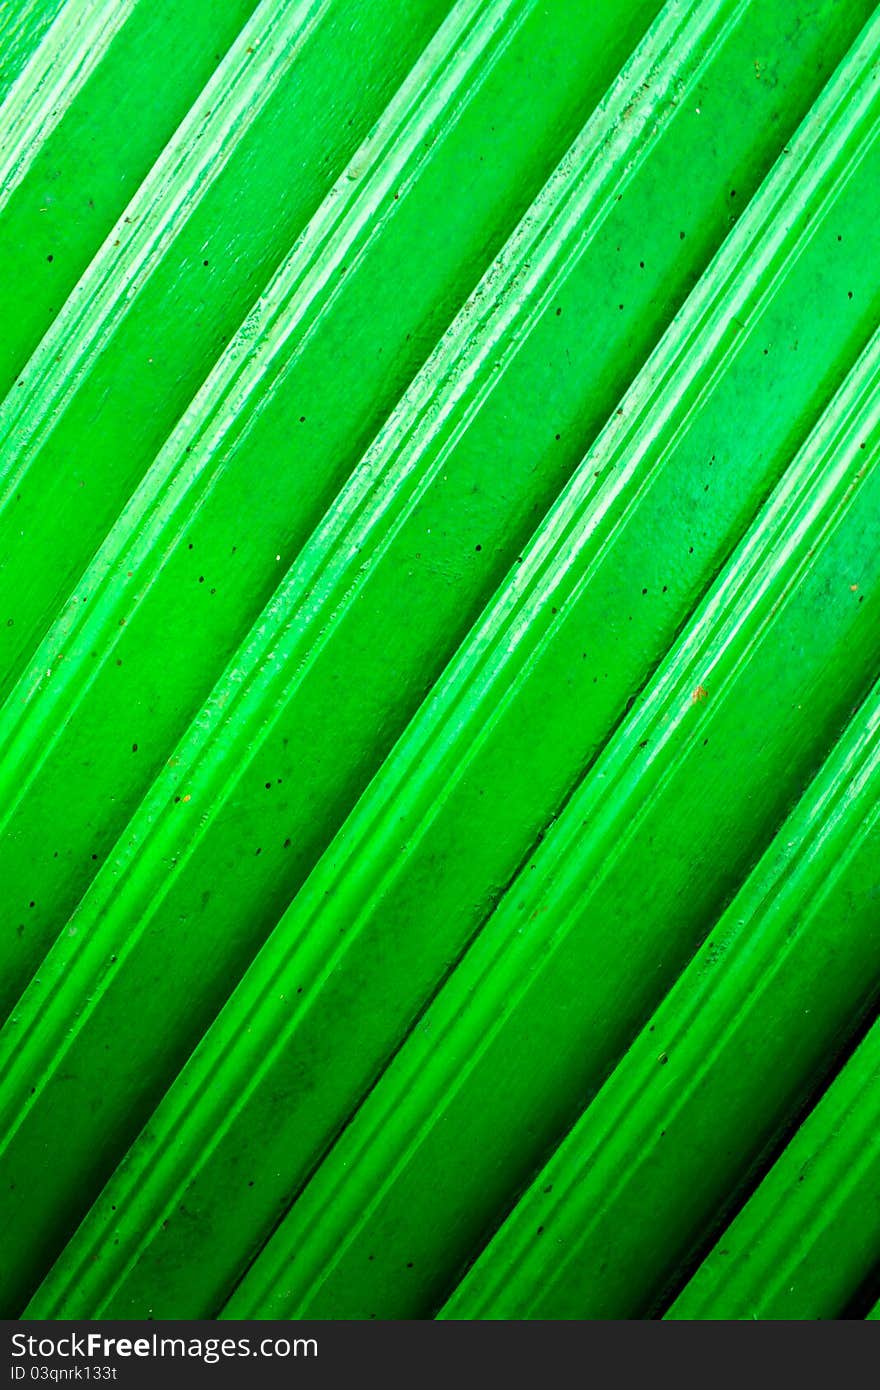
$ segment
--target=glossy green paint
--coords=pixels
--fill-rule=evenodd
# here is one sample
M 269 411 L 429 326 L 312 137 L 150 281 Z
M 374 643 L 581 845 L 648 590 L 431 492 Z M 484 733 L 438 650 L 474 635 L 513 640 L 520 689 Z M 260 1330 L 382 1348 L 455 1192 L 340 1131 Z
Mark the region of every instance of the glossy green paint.
M 451 1298 L 442 1315 L 451 1318 L 644 1317 L 663 1305 L 663 1296 L 803 1105 L 876 999 L 880 960 L 876 915 L 880 770 L 880 689 L 875 689 L 855 716 L 833 753 L 663 1003 Z M 766 1259 L 755 1271 L 750 1293 L 759 1300 L 776 1282 L 797 1245 L 797 1223 L 777 1227 L 761 1205 Z M 845 1296 L 860 1286 L 845 1257 L 859 1245 L 841 1229 L 839 1258 L 829 1259 L 824 1278 L 846 1282 Z M 828 1133 L 822 1102 L 800 1147 Z M 853 1125 L 876 1122 L 869 1101 Z M 704 1316 L 732 1316 L 721 1301 Z M 719 1244 L 724 1267 L 729 1244 L 726 1233 Z M 841 948 L 840 922 L 846 921 L 845 949 Z M 824 1204 L 829 1189 L 821 1188 L 815 1199 Z
M 854 1296 L 876 1271 L 880 1236 L 880 1149 L 876 1140 L 880 1129 L 880 1027 L 876 1024 L 715 1248 L 666 1315 L 673 1319 L 833 1319 L 847 1316 Z
M 17 81 L 34 56 L 63 5 L 63 0 L 18 0 L 18 3 L 6 3 L 0 11 L 0 100 L 6 102 Z M 78 16 L 71 15 L 72 23 L 76 24 Z
M 39 1316 L 432 1316 L 587 1104 L 623 1056 L 821 766 L 848 767 L 846 722 L 878 674 L 877 239 L 878 20 L 867 3 L 706 0 L 690 2 L 262 0 L 260 5 L 94 5 L 88 64 L 58 62 L 79 22 L 73 0 L 58 15 L 24 6 L 9 49 L 13 181 L 0 195 L 0 249 L 12 295 L 0 309 L 10 389 L 0 408 L 0 868 L 6 925 L 0 943 L 6 1024 L 0 1035 L 0 1308 Z M 644 1316 L 690 1257 L 832 1059 L 814 1038 L 744 1124 L 739 1151 L 704 1175 L 716 1205 L 672 1215 L 650 1258 L 606 1304 Z M 849 1037 L 872 996 L 855 964 L 825 1000 L 828 1047 Z M 506 1224 L 460 1292 L 498 1316 L 479 1280 L 503 1279 Z M 551 1309 L 606 1296 L 539 1278 Z M 709 1132 L 719 1103 L 711 1086 L 688 1103 Z M 140 114 L 129 142 L 111 124 L 127 108 Z M 807 988 L 817 945 L 781 1004 Z M 806 902 L 819 869 L 809 859 L 797 883 Z M 734 972 L 718 1013 L 743 1005 Z M 47 109 L 39 140 L 27 139 L 29 113 Z M 530 1304 L 526 1274 L 503 1295 Z
M 0 295 L 0 387 L 4 394 L 21 379 L 23 391 L 30 376 L 22 369 L 153 163 L 158 150 L 170 139 L 254 8 L 253 0 L 101 0 L 95 4 L 64 4 L 34 57 L 38 60 L 19 77 L 20 89 L 6 99 L 0 150 L 0 260 L 4 270 Z M 121 254 L 123 231 L 113 233 L 114 248 Z
M 258 1306 L 278 1316 L 412 1317 L 436 1307 L 473 1250 L 501 1215 L 505 1197 L 526 1182 L 550 1144 L 566 1130 L 700 938 L 701 926 L 723 907 L 728 874 L 746 868 L 765 816 L 777 815 L 806 769 L 814 736 L 832 734 L 858 691 L 828 657 L 826 620 L 846 625 L 845 606 L 857 622 L 859 609 L 849 586 L 833 576 L 862 533 L 877 536 L 880 471 L 874 469 L 854 488 L 866 418 L 841 401 L 845 435 L 828 452 L 811 441 L 646 690 L 532 856 L 264 1250 L 232 1300 L 230 1315 L 249 1317 Z M 876 350 L 851 385 L 857 400 L 876 380 Z M 513 1147 L 505 1116 L 529 1116 Z M 759 748 L 748 735 L 759 720 L 765 737 Z M 873 665 L 880 654 L 880 632 L 866 655 Z M 797 666 L 789 661 L 792 640 L 800 646 Z M 714 851 L 720 842 L 727 851 L 720 865 Z M 376 1188 L 376 1174 L 394 1175 Z

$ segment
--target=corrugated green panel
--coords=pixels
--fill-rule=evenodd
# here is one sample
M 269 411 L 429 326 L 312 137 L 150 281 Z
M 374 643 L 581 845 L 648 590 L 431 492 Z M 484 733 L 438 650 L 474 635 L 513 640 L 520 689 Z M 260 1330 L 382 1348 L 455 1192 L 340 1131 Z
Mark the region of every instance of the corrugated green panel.
M 874 1229 L 852 1219 L 871 1176 L 870 1040 L 833 1080 L 878 997 L 876 751 L 880 557 L 879 17 L 864 0 L 608 0 L 242 0 L 237 4 L 96 3 L 19 4 L 0 27 L 0 639 L 0 860 L 4 1025 L 0 1034 L 0 1309 L 33 1316 L 642 1317 L 662 1314 L 730 1224 L 674 1309 L 683 1316 L 839 1316 L 874 1289 Z M 822 1180 L 796 1205 L 788 1178 L 812 1158 Z M 774 1293 L 783 1248 L 792 1293 Z M 738 1251 L 729 1289 L 717 1261 Z

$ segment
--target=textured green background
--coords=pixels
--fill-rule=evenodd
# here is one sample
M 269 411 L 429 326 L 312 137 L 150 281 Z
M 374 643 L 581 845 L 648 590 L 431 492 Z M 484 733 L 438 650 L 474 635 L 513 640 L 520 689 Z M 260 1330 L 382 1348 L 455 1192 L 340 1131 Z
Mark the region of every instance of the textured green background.
M 880 11 L 859 0 L 201 0 L 12 0 L 0 9 L 0 943 L 0 1313 L 49 1317 L 863 1318 L 880 1292 L 880 1113 L 878 801 L 880 782 Z

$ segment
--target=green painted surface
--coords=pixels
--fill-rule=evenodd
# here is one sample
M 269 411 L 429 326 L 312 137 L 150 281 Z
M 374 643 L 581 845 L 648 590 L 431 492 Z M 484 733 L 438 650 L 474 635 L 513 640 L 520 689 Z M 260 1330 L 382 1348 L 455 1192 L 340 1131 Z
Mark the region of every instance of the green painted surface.
M 878 787 L 880 783 L 880 690 L 874 690 L 831 756 L 663 1003 L 447 1305 L 445 1317 L 611 1317 L 650 1313 L 744 1188 L 776 1137 L 807 1102 L 874 999 L 880 956 L 876 917 Z M 767 1243 L 751 1292 L 759 1298 L 774 1283 L 794 1248 L 792 1224 L 778 1227 L 755 1198 L 756 1219 Z M 842 1230 L 837 1260 L 823 1271 L 829 1284 L 814 1316 L 835 1316 L 833 1280 L 845 1294 L 858 1286 L 863 1256 Z M 824 1119 L 823 1103 L 797 1142 L 802 1155 L 834 1129 Z M 876 1127 L 869 1098 L 855 1123 Z M 876 1056 L 876 1042 L 856 1071 L 864 1080 Z M 705 1316 L 734 1316 L 721 1301 Z M 865 1205 L 865 1241 L 877 1243 Z M 743 1260 L 758 1262 L 742 1239 Z M 787 1311 L 759 1315 L 793 1317 L 794 1300 Z M 847 1089 L 849 1106 L 859 1089 Z M 727 1233 L 719 1245 L 726 1259 Z
M 37 1316 L 642 1317 L 662 1313 L 738 1206 L 764 1211 L 761 1180 L 802 1109 L 820 1097 L 876 1004 L 875 684 L 880 668 L 879 342 L 880 17 L 862 0 L 626 0 L 269 0 L 228 3 L 66 2 L 0 11 L 0 880 L 2 884 L 0 1082 L 0 1310 Z M 839 1316 L 874 1274 L 842 1237 L 835 1274 L 798 1316 Z M 757 1258 L 740 1297 L 776 1317 Z M 821 1101 L 802 1132 L 819 1144 L 827 1127 Z M 768 1223 L 768 1260 L 795 1218 Z M 652 1027 L 675 1036 L 658 1071 Z
M 669 1317 L 679 1319 L 814 1319 L 846 1316 L 852 1293 L 875 1273 L 880 1239 L 880 1150 L 876 1141 L 880 1124 L 880 1029 L 876 1024 L 749 1201 L 670 1310 Z

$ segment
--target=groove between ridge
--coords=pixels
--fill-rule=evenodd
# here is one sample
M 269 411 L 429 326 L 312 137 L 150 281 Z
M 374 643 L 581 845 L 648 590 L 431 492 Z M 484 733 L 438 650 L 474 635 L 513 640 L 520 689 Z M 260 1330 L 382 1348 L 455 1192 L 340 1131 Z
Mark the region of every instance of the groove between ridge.
M 84 8 L 74 3 L 63 6 L 28 63 L 18 76 L 0 108 L 0 214 L 41 149 L 102 59 L 114 38 L 134 10 L 137 0 L 95 0 Z
M 29 461 L 78 387 L 85 362 L 102 351 L 133 304 L 139 288 L 155 268 L 183 223 L 189 218 L 228 163 L 328 9 L 331 0 L 262 0 L 166 147 L 74 289 L 20 375 L 19 389 L 13 389 L 0 407 L 0 508 L 7 507 L 27 475 Z
M 335 590 L 334 585 L 346 584 L 345 578 L 340 578 L 336 575 L 334 567 L 331 562 L 328 567 L 328 575 L 327 588 L 319 595 L 314 594 L 314 588 L 310 595 L 304 595 L 303 599 L 314 599 L 316 602 L 303 603 L 304 624 L 311 619 L 318 620 L 321 614 L 320 603 L 322 599 L 332 613 L 338 612 L 338 607 L 335 601 Z M 327 527 L 319 528 L 316 534 L 316 545 L 312 546 L 306 550 L 306 565 L 316 549 L 320 546 L 321 550 L 321 555 L 331 555 L 331 550 L 337 548 L 341 543 L 341 537 L 346 534 L 345 530 L 339 531 L 332 530 L 332 523 L 328 523 Z M 602 488 L 596 489 L 596 507 L 595 514 L 596 520 L 604 520 L 606 512 L 612 515 L 613 509 L 612 504 L 619 494 L 622 483 L 615 489 L 609 487 L 607 492 Z M 283 599 L 277 596 L 277 600 L 268 607 L 267 612 L 263 617 L 267 617 L 271 621 L 278 621 L 278 623 L 284 623 L 288 609 L 289 591 L 286 591 Z M 271 708 L 272 702 L 276 705 L 288 696 L 289 689 L 282 689 L 281 695 L 272 690 L 272 683 L 271 681 L 267 683 L 267 696 L 263 699 L 257 699 L 257 706 L 259 704 L 260 714 L 266 713 L 266 707 Z M 271 651 L 272 641 L 267 641 L 262 645 L 259 652 L 255 647 L 248 655 L 258 662 L 261 660 L 270 660 L 278 654 Z M 302 589 L 303 585 L 320 576 L 323 571 L 321 571 L 321 559 L 316 559 L 316 568 L 311 575 L 307 569 L 299 580 L 299 589 Z M 834 187 L 837 191 L 848 176 L 848 174 L 855 162 L 856 155 L 848 166 Z M 373 499 L 375 509 L 384 511 L 386 508 L 386 499 L 380 492 L 378 495 L 378 503 Z M 541 542 L 546 544 L 559 542 L 559 535 L 551 535 L 548 529 Z M 557 280 L 552 282 L 551 288 L 547 289 L 541 303 L 542 310 L 545 306 L 557 283 Z M 418 481 L 416 491 L 413 492 L 413 498 L 419 495 L 421 486 L 427 486 L 429 479 L 425 473 L 423 480 Z M 236 663 L 229 674 L 229 680 L 234 681 L 241 676 L 241 671 L 238 670 L 238 663 Z M 547 581 L 548 585 L 544 592 L 553 592 L 552 585 L 560 581 L 559 575 L 553 575 L 552 580 Z M 352 500 L 356 503 L 352 507 L 352 514 L 356 514 L 357 504 L 354 500 L 360 496 L 359 489 L 353 487 L 352 496 Z M 674 405 L 681 401 L 680 400 L 685 388 L 680 385 L 674 395 Z M 847 126 L 841 139 L 848 138 L 849 134 L 855 124 L 855 117 Z M 388 430 L 385 434 L 380 436 L 380 442 L 375 448 L 375 452 L 381 453 L 382 445 L 388 436 Z M 537 573 L 537 562 L 532 560 L 531 572 L 524 569 L 521 571 L 524 575 Z M 830 164 L 831 158 L 836 157 L 836 154 L 840 154 L 840 140 L 838 140 L 838 148 L 826 156 Z M 466 414 L 463 418 L 462 423 L 452 426 L 460 430 L 465 427 L 470 414 Z M 516 350 L 516 342 L 518 341 L 516 328 L 520 328 L 518 324 L 512 333 L 513 350 Z M 867 145 L 867 140 L 863 140 L 862 147 L 856 153 L 858 157 L 862 157 Z M 473 403 L 472 409 L 477 409 L 478 400 L 477 389 L 474 388 Z M 527 617 L 530 611 L 526 605 L 519 617 L 520 621 Z M 635 464 L 625 475 L 624 473 L 624 481 L 628 481 L 633 475 Z M 641 496 L 641 492 L 636 492 L 630 506 L 635 506 Z M 177 784 L 178 775 L 176 772 L 168 783 L 168 787 Z M 378 557 L 382 555 L 381 541 L 379 545 L 375 546 L 374 555 Z M 367 522 L 367 530 L 375 524 L 372 512 Z M 477 374 L 477 368 L 474 368 L 475 356 L 470 362 L 470 369 L 474 375 Z M 350 602 L 350 597 L 353 593 L 352 589 L 346 589 L 346 602 Z M 770 279 L 770 285 L 775 285 L 780 274 L 784 274 L 784 270 L 779 270 L 779 274 L 776 279 Z M 752 280 L 752 289 L 759 277 L 760 273 L 758 270 Z M 804 229 L 801 229 L 801 243 L 805 243 L 806 237 Z M 350 517 L 344 516 L 342 522 L 343 527 L 350 522 Z M 698 367 L 705 368 L 706 364 L 705 358 L 698 362 Z M 856 110 L 861 115 L 865 114 L 865 110 L 856 106 Z M 298 584 L 293 585 L 293 595 L 298 591 Z M 699 400 L 702 400 L 706 393 L 702 391 L 699 394 Z M 716 324 L 715 327 L 724 330 L 724 324 Z M 150 805 L 150 800 L 148 797 L 145 801 L 145 808 Z M 442 455 L 438 462 L 437 467 L 442 467 Z M 358 538 L 363 532 L 355 531 L 354 533 Z M 467 384 L 467 388 L 471 389 L 471 382 L 469 378 Z M 399 480 L 392 485 L 399 489 Z M 347 570 L 343 569 L 341 574 L 345 575 L 350 572 Z M 809 178 L 805 178 L 806 186 L 810 183 Z M 370 460 L 372 452 L 367 454 L 367 460 Z M 567 570 L 567 564 L 563 568 L 563 575 Z M 527 332 L 528 326 L 528 321 L 523 330 Z M 390 538 L 394 531 L 389 530 L 388 534 Z M 692 405 L 691 409 L 696 409 L 696 402 Z M 747 225 L 745 218 L 741 225 Z M 791 164 L 797 164 L 797 161 L 792 160 Z M 777 215 L 779 217 L 778 213 L 773 213 L 769 216 Z M 727 304 L 727 310 L 730 310 L 730 304 Z M 598 549 L 598 555 L 601 555 L 601 549 Z M 826 109 L 826 120 L 829 115 Z M 813 179 L 813 186 L 815 186 L 815 179 Z M 663 417 L 663 424 L 667 418 Z M 737 273 L 741 269 L 737 267 Z M 559 514 L 563 514 L 561 508 Z M 817 103 L 817 108 L 821 104 Z M 871 137 L 873 140 L 873 130 Z M 756 200 L 757 204 L 761 200 Z M 490 346 L 495 346 L 493 342 Z M 364 467 L 369 467 L 367 463 Z M 361 482 L 360 478 L 356 482 Z M 383 516 L 381 520 L 386 520 Z M 752 221 L 751 228 L 754 225 Z M 787 268 L 787 262 L 784 267 Z M 456 434 L 451 437 L 455 438 Z M 717 346 L 716 342 L 713 346 Z M 272 694 L 268 694 L 271 690 Z
M 200 389 L 78 583 L 66 607 L 52 625 L 0 711 L 0 786 L 3 790 L 0 830 L 6 826 L 104 667 L 111 660 L 121 633 L 120 616 L 130 619 L 148 594 L 170 551 L 189 526 L 227 466 L 230 450 L 243 441 L 282 384 L 321 320 L 331 308 L 343 282 L 337 276 L 344 261 L 351 268 L 385 220 L 375 217 L 376 204 L 415 177 L 426 156 L 423 138 L 455 95 L 508 11 L 514 18 L 496 44 L 493 63 L 511 40 L 525 12 L 522 0 L 497 0 L 487 9 L 481 0 L 467 0 L 456 9 L 388 107 L 380 123 L 344 171 Z M 74 642 L 100 650 L 103 659 L 92 666 L 60 665 L 58 657 Z M 131 573 L 138 591 L 125 581 Z
M 585 1293 L 578 1316 L 645 1316 L 634 1291 L 648 1282 L 643 1268 L 635 1276 L 628 1234 L 604 1262 L 601 1280 L 594 1276 L 607 1226 L 624 1231 L 625 1203 L 641 1202 L 647 1213 L 640 1233 L 652 1253 L 643 1262 L 662 1284 L 656 1269 L 675 1261 L 676 1242 L 687 1244 L 694 1187 L 700 1182 L 702 1207 L 712 1216 L 729 1193 L 716 1174 L 711 1187 L 703 1175 L 719 1145 L 736 1154 L 751 1123 L 758 1136 L 774 1122 L 768 1101 L 754 1102 L 748 1115 L 737 1110 L 738 1098 L 719 1090 L 737 1071 L 737 1055 L 748 1053 L 750 1040 L 764 1035 L 781 998 L 808 1005 L 822 972 L 815 964 L 818 913 L 840 888 L 877 827 L 876 783 L 880 764 L 880 692 L 876 686 L 829 755 L 815 780 L 668 995 L 598 1095 L 561 1144 L 447 1304 L 441 1317 L 542 1316 L 571 1289 L 592 1290 L 592 1305 Z M 864 991 L 871 972 L 871 933 L 853 926 L 851 975 Z M 539 1224 L 559 1246 L 552 1273 L 536 1275 L 534 1233 Z M 714 1147 L 696 1126 L 696 1118 L 718 1116 Z M 615 1286 L 629 1289 L 629 1303 L 613 1305 Z M 804 983 L 798 996 L 790 984 L 798 967 Z M 847 997 L 831 1018 L 838 1025 L 845 1005 L 857 1002 Z M 812 1031 L 822 1039 L 823 1020 L 819 1009 Z M 715 1077 L 715 1111 L 706 1103 Z M 658 1055 L 674 1064 L 659 1071 Z M 700 1175 L 688 1170 L 697 1161 Z
M 277 935 L 218 1022 L 216 1047 L 209 1032 L 193 1061 L 149 1125 L 152 1146 L 145 1159 L 115 1181 L 97 1219 L 98 1235 L 86 1226 L 75 1244 L 84 1248 L 69 1277 L 77 1287 L 107 1275 L 107 1262 L 100 1272 L 89 1269 L 104 1220 L 115 1223 L 110 1207 L 124 1209 L 129 1183 L 158 1215 L 160 1200 L 169 1207 L 177 1198 L 165 1184 L 209 1161 L 212 1152 L 289 1043 L 289 1007 L 284 1001 L 297 994 L 297 981 L 308 982 L 303 1008 L 319 993 L 321 983 L 338 967 L 346 943 L 328 957 L 319 941 L 313 953 L 318 974 L 310 979 L 304 936 L 297 932 L 298 954 L 290 956 L 290 930 Z M 877 345 L 853 376 L 825 427 L 815 433 L 823 452 L 799 473 L 795 468 L 765 512 L 753 541 L 746 544 L 713 603 L 707 604 L 697 627 L 680 643 L 677 661 L 678 686 L 670 676 L 646 701 L 647 713 L 634 714 L 615 741 L 620 775 L 634 777 L 629 749 L 667 717 L 666 738 L 677 722 L 669 711 L 678 706 L 677 723 L 686 718 L 691 706 L 688 686 L 692 679 L 693 648 L 717 627 L 719 616 L 737 602 L 729 591 L 739 595 L 740 624 L 757 605 L 768 614 L 778 601 L 766 588 L 774 583 L 776 595 L 793 589 L 797 572 L 779 575 L 776 565 L 788 552 L 777 544 L 767 559 L 759 550 L 759 538 L 767 545 L 784 528 L 819 479 L 823 479 L 822 497 L 838 492 L 853 468 L 848 456 L 832 470 L 827 460 L 839 453 L 840 435 L 855 428 L 851 417 L 863 407 L 863 397 L 876 366 Z M 713 643 L 716 649 L 735 639 L 739 629 L 728 615 L 726 631 Z M 574 851 L 566 840 L 554 853 L 555 862 L 564 864 Z M 601 796 L 610 796 L 606 758 L 599 763 L 597 777 L 606 781 Z M 506 969 L 504 983 L 529 977 L 528 970 Z M 486 1012 L 495 1019 L 506 1010 L 493 995 Z M 583 790 L 571 814 L 579 821 L 585 814 Z M 622 844 L 618 814 L 607 838 Z M 124 1253 L 128 1268 L 137 1257 L 138 1249 Z M 747 647 L 751 651 L 762 630 L 758 624 Z M 318 879 L 313 896 L 320 902 L 325 894 Z M 711 666 L 705 659 L 699 669 L 709 681 Z M 238 1098 L 232 1111 L 223 1098 L 231 1093 Z M 822 528 L 808 536 L 819 547 Z M 153 1228 L 149 1228 L 139 1248 L 153 1238 Z M 160 1185 L 156 1198 L 150 1195 L 150 1183 Z M 798 531 L 802 556 L 807 539 Z M 813 520 L 809 507 L 801 528 Z M 542 953 L 550 944 L 539 939 Z M 651 703 L 656 711 L 649 720 Z
M 574 155 L 568 156 L 541 198 L 484 281 L 489 302 L 479 335 L 471 306 L 466 307 L 420 375 L 231 661 L 201 713 L 172 754 L 173 765 L 157 779 L 108 862 L 116 871 L 108 891 L 101 873 L 76 912 L 75 921 L 100 901 L 101 934 L 115 932 L 111 912 L 123 888 L 126 863 L 136 892 L 140 873 L 148 901 L 138 910 L 129 901 L 125 918 L 139 922 L 117 954 L 120 962 L 171 885 L 175 873 L 167 874 L 159 894 L 141 857 L 146 843 L 161 837 L 177 840 L 178 828 L 160 814 L 183 785 L 195 806 L 206 805 L 172 868 L 177 872 L 203 837 L 239 773 L 238 751 L 246 749 L 250 758 L 268 735 L 272 712 L 282 706 L 320 650 L 329 632 L 311 625 L 320 618 L 338 620 L 342 605 L 352 605 L 368 566 L 356 548 L 377 531 L 369 562 L 373 565 L 442 464 L 447 451 L 485 395 L 498 382 L 501 346 L 514 353 L 523 333 L 503 292 L 516 278 L 528 282 L 531 323 L 549 299 L 573 256 L 572 239 L 582 251 L 586 236 L 583 221 L 598 178 L 606 196 L 598 212 L 592 210 L 588 226 L 595 225 L 614 196 L 623 160 L 633 160 L 628 138 L 619 136 L 617 161 L 608 160 L 605 138 L 629 92 L 621 86 L 597 122 L 590 121 Z M 634 87 L 673 47 L 685 60 L 720 7 L 714 3 L 702 6 L 683 44 L 677 13 L 658 31 L 657 39 L 627 72 Z M 77 995 L 76 941 L 104 974 L 108 954 L 93 935 L 66 931 L 57 944 L 65 962 L 58 982 L 63 994 Z M 444 433 L 431 410 L 440 381 Z M 670 87 L 679 70 L 671 68 L 665 76 Z M 482 288 L 472 299 L 482 309 Z M 145 828 L 139 840 L 134 829 L 139 821 Z M 84 993 L 95 1002 L 94 988 L 85 987 Z M 79 1014 L 80 1026 L 91 1010 Z
M 877 399 L 870 400 L 880 346 L 875 341 L 826 420 L 789 471 L 755 529 L 685 635 L 680 639 L 645 699 L 604 752 L 535 857 L 537 888 L 532 892 L 530 876 L 506 897 L 439 998 L 400 1053 L 314 1181 L 313 1195 L 293 1208 L 291 1229 L 268 1246 L 267 1267 L 230 1306 L 228 1316 L 243 1316 L 252 1299 L 272 1301 L 271 1280 L 291 1275 L 286 1251 L 296 1249 L 298 1296 L 283 1303 L 287 1316 L 300 1315 L 376 1210 L 426 1133 L 434 1130 L 529 989 L 540 959 L 542 970 L 584 910 L 584 892 L 593 892 L 623 855 L 676 770 L 675 747 L 693 714 L 692 690 L 696 679 L 711 689 L 731 684 L 795 591 L 800 573 L 813 564 L 826 538 L 853 505 L 853 458 L 869 406 L 876 424 Z M 368 1156 L 370 1168 L 383 1176 L 370 1184 L 368 1202 L 352 1176 Z M 545 918 L 546 928 L 515 929 L 515 921 L 535 921 L 530 905 Z M 647 742 L 650 751 L 640 763 L 632 753 Z M 312 1235 L 319 1249 L 309 1251 Z M 711 730 L 711 711 L 703 727 Z M 591 831 L 583 844 L 583 825 Z
M 876 1142 L 880 1111 L 880 1025 L 875 1023 L 722 1237 L 665 1317 L 672 1319 L 692 1318 L 833 1319 L 845 1316 L 845 1307 L 873 1270 L 880 1233 L 876 1196 L 880 1165 Z M 871 817 L 877 825 L 876 796 Z

